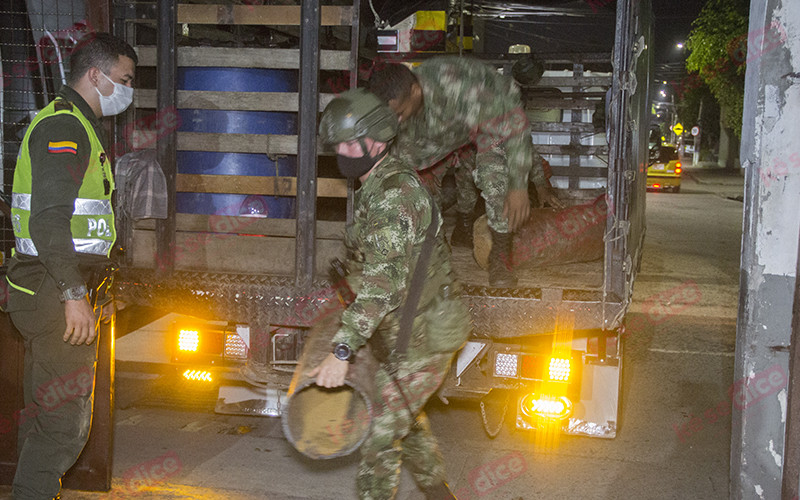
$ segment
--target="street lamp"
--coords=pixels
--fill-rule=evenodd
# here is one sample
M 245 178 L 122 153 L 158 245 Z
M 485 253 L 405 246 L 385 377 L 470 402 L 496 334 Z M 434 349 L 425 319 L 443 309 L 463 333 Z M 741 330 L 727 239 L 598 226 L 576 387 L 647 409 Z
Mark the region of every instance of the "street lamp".
M 676 45 L 677 48 L 679 49 L 683 49 L 684 47 L 684 43 L 680 42 L 679 41 Z

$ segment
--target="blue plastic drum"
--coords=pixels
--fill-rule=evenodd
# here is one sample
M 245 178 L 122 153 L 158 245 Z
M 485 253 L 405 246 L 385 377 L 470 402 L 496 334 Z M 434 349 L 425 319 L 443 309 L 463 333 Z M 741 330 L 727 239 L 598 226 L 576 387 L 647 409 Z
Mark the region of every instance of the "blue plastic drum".
M 297 75 L 295 71 L 245 68 L 188 67 L 178 69 L 178 85 L 181 90 L 256 92 L 297 92 Z M 212 109 L 180 109 L 181 122 L 180 131 L 185 132 L 254 134 L 283 134 L 292 135 L 297 133 L 297 113 L 250 111 L 228 111 Z M 264 154 L 179 151 L 177 155 L 178 172 L 184 174 L 255 176 L 296 176 L 296 157 L 287 157 L 272 161 Z M 295 218 L 295 197 L 289 197 L 208 193 L 188 193 L 178 192 L 176 206 L 178 213 L 230 215 L 259 215 L 275 218 Z

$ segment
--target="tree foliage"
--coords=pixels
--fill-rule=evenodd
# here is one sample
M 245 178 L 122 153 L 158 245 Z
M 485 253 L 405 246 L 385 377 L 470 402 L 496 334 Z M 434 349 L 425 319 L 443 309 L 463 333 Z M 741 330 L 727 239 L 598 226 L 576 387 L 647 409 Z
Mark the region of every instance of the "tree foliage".
M 744 90 L 745 63 L 747 52 L 747 37 L 749 0 L 709 0 L 693 23 L 693 28 L 686 45 L 691 52 L 686 62 L 687 71 L 699 73 L 699 77 L 707 86 L 719 104 L 725 111 L 724 125 L 732 129 L 737 136 L 741 136 Z

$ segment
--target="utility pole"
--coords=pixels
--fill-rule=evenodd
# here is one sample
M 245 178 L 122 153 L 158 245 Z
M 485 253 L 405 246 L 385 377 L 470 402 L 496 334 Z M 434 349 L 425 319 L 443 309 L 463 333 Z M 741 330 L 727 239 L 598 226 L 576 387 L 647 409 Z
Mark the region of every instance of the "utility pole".
M 695 136 L 694 140 L 693 165 L 697 166 L 700 160 L 701 141 L 703 128 L 702 123 L 703 97 L 701 98 L 699 106 L 698 117 L 696 123 L 699 130 L 698 134 Z

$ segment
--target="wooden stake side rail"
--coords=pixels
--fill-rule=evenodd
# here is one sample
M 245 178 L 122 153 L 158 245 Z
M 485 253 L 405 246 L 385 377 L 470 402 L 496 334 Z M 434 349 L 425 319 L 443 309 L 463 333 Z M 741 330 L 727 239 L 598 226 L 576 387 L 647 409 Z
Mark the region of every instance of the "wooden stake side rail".
M 531 121 L 531 130 L 535 133 L 560 132 L 571 132 L 588 133 L 590 134 L 595 132 L 594 124 L 582 122 L 578 123 L 566 122 L 543 122 Z M 596 133 L 604 134 L 604 131 L 600 131 Z
M 610 87 L 611 83 L 611 76 L 581 76 L 549 77 L 545 76 L 535 85 L 529 88 L 550 87 Z
M 553 109 L 572 110 L 593 110 L 600 105 L 603 101 L 599 99 L 565 99 L 561 97 L 553 97 L 551 98 L 530 98 L 524 101 L 526 110 L 549 110 Z
M 569 155 L 573 154 L 584 155 L 608 155 L 608 146 L 568 145 L 555 145 L 533 144 L 539 154 Z
M 253 48 L 207 47 L 178 47 L 177 52 L 177 66 L 200 67 L 226 67 L 280 69 L 298 69 L 300 65 L 299 49 Z M 345 71 L 349 70 L 350 58 L 350 51 L 320 50 L 320 70 L 336 70 Z M 157 66 L 156 48 L 152 46 L 137 46 L 137 53 L 139 60 L 139 66 Z
M 295 92 L 238 92 L 177 90 L 177 97 L 178 107 L 184 109 L 217 109 L 222 110 L 245 111 L 297 112 L 299 108 L 299 94 Z M 137 89 L 134 98 L 135 106 L 141 108 L 156 108 L 156 91 L 152 89 Z M 321 93 L 319 110 L 323 111 L 329 102 L 335 98 L 334 94 Z
M 228 5 L 212 4 L 206 5 L 184 4 L 178 4 L 177 9 L 178 24 L 245 25 L 299 26 L 301 17 L 301 6 L 265 5 Z M 321 26 L 350 26 L 353 21 L 353 6 L 321 6 Z
M 297 190 L 297 178 L 287 176 L 269 176 L 210 175 L 192 174 L 177 174 L 177 192 L 192 192 L 281 196 L 296 196 Z M 319 177 L 317 181 L 317 197 L 347 198 L 347 181 L 343 179 Z
M 290 275 L 295 267 L 295 237 L 283 237 L 261 236 L 252 233 L 246 235 L 178 231 L 175 236 L 175 246 L 171 264 L 178 270 L 205 272 L 226 273 L 281 275 Z M 170 262 L 160 261 L 157 256 L 154 231 L 137 229 L 134 233 L 132 249 L 133 267 L 156 269 L 166 267 Z M 345 259 L 346 250 L 342 239 L 316 239 L 315 275 L 326 277 L 332 258 Z
M 177 213 L 176 218 L 176 226 L 178 231 L 232 234 L 246 234 L 293 238 L 295 235 L 296 219 L 263 218 L 240 216 L 216 215 Z M 342 240 L 344 236 L 345 222 L 341 221 L 317 221 L 316 226 L 317 239 Z M 135 222 L 135 230 L 155 230 L 155 221 L 151 218 Z
M 297 155 L 297 135 L 242 134 L 220 133 L 179 132 L 177 139 L 177 150 L 182 151 L 194 151 L 236 153 L 260 153 L 270 155 Z M 323 150 L 321 143 L 318 148 L 318 154 L 331 153 Z

